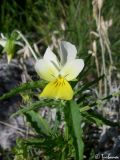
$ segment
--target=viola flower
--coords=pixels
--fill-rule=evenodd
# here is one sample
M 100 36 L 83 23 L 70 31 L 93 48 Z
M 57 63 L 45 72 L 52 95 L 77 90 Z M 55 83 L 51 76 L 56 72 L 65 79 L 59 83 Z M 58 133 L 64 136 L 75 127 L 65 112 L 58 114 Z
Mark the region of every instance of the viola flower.
M 76 59 L 76 56 L 77 52 L 76 47 L 72 44 L 68 42 L 64 41 L 62 41 L 60 45 L 60 50 L 59 54 L 60 62 L 58 59 L 54 53 L 53 53 L 49 47 L 47 49 L 42 59 L 37 60 L 35 65 L 35 69 L 39 76 L 43 79 L 49 82 L 43 90 L 41 94 L 40 93 L 40 97 L 51 98 L 59 99 L 70 100 L 73 98 L 73 93 L 74 93 L 68 81 L 71 81 L 75 79 L 82 70 L 84 66 L 84 61 L 81 59 Z

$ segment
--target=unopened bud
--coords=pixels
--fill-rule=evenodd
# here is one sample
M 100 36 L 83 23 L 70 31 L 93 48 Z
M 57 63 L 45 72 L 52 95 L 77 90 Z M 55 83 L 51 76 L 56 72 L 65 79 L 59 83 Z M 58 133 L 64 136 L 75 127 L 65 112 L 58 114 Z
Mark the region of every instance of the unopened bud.
M 10 63 L 11 60 L 14 54 L 15 48 L 15 41 L 11 38 L 9 38 L 6 43 L 3 51 L 7 53 L 8 64 L 9 63 Z

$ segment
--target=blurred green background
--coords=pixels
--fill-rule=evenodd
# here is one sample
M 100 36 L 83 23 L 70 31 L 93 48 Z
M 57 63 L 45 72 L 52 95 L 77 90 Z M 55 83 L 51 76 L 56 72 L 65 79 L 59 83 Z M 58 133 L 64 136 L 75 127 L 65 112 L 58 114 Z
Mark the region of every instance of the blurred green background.
M 52 39 L 53 35 L 56 39 L 62 38 L 61 39 L 67 40 L 73 43 L 78 47 L 78 51 L 83 57 L 87 55 L 90 48 L 91 48 L 92 38 L 90 34 L 91 31 L 96 29 L 95 21 L 93 17 L 92 6 L 92 1 L 90 0 L 33 0 L 0 0 L 0 32 L 7 34 L 9 34 L 15 29 L 21 30 L 23 34 L 27 35 L 30 40 L 34 42 L 39 40 L 41 44 L 47 45 L 52 43 Z M 118 67 L 119 65 L 118 59 L 120 59 L 120 38 L 119 40 L 120 34 L 120 2 L 117 0 L 105 0 L 103 5 L 102 12 L 105 20 L 113 19 L 113 23 L 109 30 L 109 36 L 111 44 L 111 48 L 115 65 Z

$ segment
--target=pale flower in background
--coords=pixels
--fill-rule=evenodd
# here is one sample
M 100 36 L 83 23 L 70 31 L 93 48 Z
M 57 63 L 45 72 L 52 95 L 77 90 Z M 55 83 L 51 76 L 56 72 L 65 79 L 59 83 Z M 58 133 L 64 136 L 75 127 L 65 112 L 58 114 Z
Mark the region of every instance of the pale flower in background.
M 3 47 L 5 47 L 7 40 L 7 39 L 1 32 L 0 36 L 1 35 L 0 41 L 0 45 Z
M 35 69 L 40 77 L 45 80 L 49 82 L 44 89 L 40 95 L 40 97 L 51 98 L 60 99 L 69 100 L 73 98 L 73 91 L 68 81 L 71 81 L 75 79 L 82 70 L 84 66 L 84 61 L 81 59 L 76 59 L 76 56 L 77 52 L 76 47 L 72 44 L 68 42 L 64 41 L 62 41 L 60 45 L 60 54 L 59 52 L 60 62 L 58 59 L 54 53 L 53 53 L 49 47 L 47 49 L 44 55 L 43 59 L 36 60 Z
M 1 46 L 3 47 L 3 52 L 7 53 L 7 57 L 8 63 L 9 64 L 14 55 L 15 51 L 15 45 L 18 45 L 23 47 L 23 44 L 22 43 L 11 36 L 9 38 L 5 37 L 1 32 L 0 45 Z

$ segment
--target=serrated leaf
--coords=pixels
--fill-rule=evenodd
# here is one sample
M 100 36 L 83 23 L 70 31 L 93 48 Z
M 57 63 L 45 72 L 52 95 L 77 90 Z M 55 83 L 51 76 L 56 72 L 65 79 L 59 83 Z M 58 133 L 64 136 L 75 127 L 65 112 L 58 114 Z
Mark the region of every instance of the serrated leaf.
M 25 115 L 28 122 L 30 122 L 31 125 L 35 130 L 38 134 L 42 134 L 47 136 L 51 136 L 50 135 L 52 132 L 46 120 L 42 118 L 42 116 L 38 113 L 34 111 L 30 111 L 23 114 Z
M 88 110 L 91 109 L 90 106 L 85 106 L 80 108 L 80 112 L 83 112 Z
M 45 82 L 38 80 L 40 81 L 33 81 L 25 83 L 19 86 L 14 88 L 7 93 L 3 94 L 0 98 L 0 100 L 3 100 L 11 97 L 17 94 L 25 91 L 31 89 L 41 88 L 44 84 Z
M 116 92 L 112 93 L 112 94 L 102 98 L 98 99 L 90 104 L 88 105 L 91 107 L 99 105 L 104 103 L 104 101 L 105 101 L 112 98 L 113 97 L 117 95 L 117 96 L 120 95 L 120 92 Z
M 95 123 L 99 126 L 100 125 L 104 125 L 102 124 L 108 125 L 113 127 L 118 126 L 120 126 L 120 124 L 116 122 L 113 122 L 103 117 L 103 116 L 96 112 L 92 110 L 91 110 L 87 112 L 83 112 L 81 113 L 83 117 L 84 117 L 88 120 L 93 123 Z
M 61 106 L 61 103 L 58 101 L 53 101 L 49 100 L 45 101 L 46 100 L 39 100 L 41 101 L 37 101 L 27 105 L 21 107 L 23 108 L 17 111 L 18 112 L 13 113 L 11 117 L 17 116 L 17 115 L 26 113 L 26 112 L 37 109 L 41 107 L 47 106 L 51 107 L 58 106 L 56 107 Z
M 84 144 L 82 138 L 82 134 L 81 121 L 81 117 L 82 117 L 80 112 L 79 109 L 79 108 L 75 101 L 71 101 L 67 103 L 68 105 L 69 106 L 65 106 L 64 110 L 65 116 L 65 120 L 68 126 L 68 128 L 69 132 L 73 139 L 73 144 L 75 148 L 76 154 L 76 160 L 83 160 L 83 154 Z

